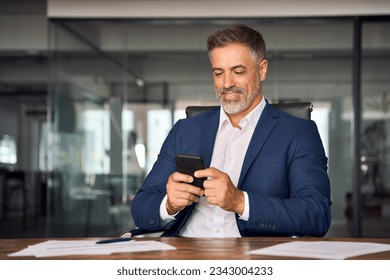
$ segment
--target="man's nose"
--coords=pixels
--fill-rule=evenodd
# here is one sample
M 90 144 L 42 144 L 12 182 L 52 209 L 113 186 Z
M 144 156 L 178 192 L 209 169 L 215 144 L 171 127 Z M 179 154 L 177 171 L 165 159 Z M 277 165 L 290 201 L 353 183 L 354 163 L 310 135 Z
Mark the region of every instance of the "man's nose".
M 229 89 L 235 86 L 235 80 L 233 76 L 228 74 L 224 76 L 223 85 L 223 86 L 225 89 Z

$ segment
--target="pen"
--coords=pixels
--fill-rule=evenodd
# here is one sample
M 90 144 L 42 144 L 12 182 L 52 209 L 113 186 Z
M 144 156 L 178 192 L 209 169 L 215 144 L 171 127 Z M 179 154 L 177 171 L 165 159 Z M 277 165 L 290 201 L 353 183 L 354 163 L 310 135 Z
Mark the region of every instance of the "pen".
M 132 240 L 132 238 L 115 238 L 113 239 L 109 239 L 97 241 L 96 244 L 106 244 L 110 243 L 123 242 Z

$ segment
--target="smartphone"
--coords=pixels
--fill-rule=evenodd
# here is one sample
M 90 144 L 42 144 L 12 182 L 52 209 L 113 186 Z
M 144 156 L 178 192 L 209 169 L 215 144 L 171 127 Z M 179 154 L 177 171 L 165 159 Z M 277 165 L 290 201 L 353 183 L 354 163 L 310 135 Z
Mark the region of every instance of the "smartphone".
M 178 154 L 175 159 L 178 172 L 186 174 L 191 176 L 195 179 L 194 180 L 191 184 L 195 186 L 199 187 L 203 189 L 203 182 L 204 182 L 206 178 L 195 178 L 194 176 L 194 172 L 198 170 L 205 169 L 205 167 L 203 159 L 201 156 L 191 155 Z

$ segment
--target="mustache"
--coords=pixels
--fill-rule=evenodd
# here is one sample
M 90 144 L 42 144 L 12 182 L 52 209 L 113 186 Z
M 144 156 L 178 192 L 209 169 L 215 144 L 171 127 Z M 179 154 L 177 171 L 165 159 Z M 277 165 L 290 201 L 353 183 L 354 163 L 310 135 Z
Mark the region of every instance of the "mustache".
M 217 90 L 217 94 L 219 95 L 233 92 L 244 94 L 247 92 L 243 89 L 243 88 L 235 86 L 231 86 L 233 87 L 226 88 L 222 88 Z

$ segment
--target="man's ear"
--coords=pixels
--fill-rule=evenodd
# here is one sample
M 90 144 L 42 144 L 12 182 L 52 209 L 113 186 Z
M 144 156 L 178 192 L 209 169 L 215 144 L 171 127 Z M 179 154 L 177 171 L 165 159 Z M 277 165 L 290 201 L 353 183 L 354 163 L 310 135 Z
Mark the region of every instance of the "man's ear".
M 263 81 L 264 81 L 266 77 L 268 68 L 268 63 L 267 59 L 263 59 L 263 61 L 262 59 L 259 66 L 260 80 Z

